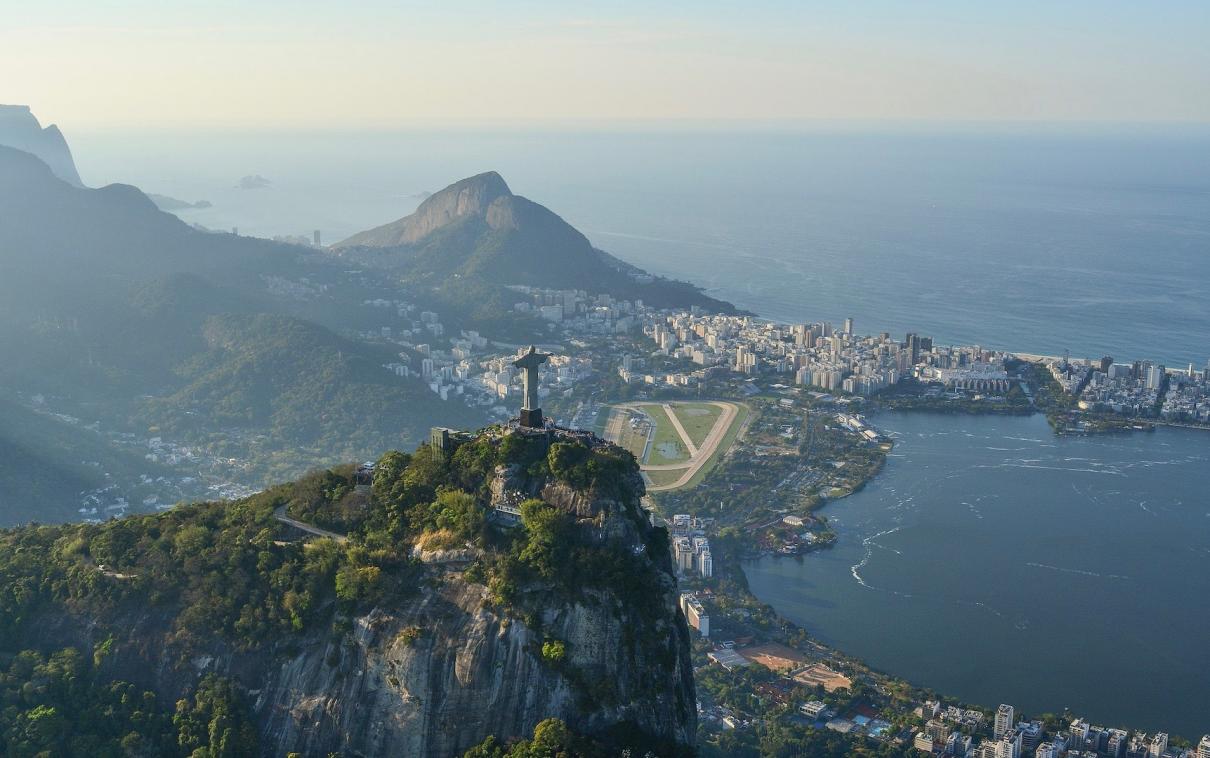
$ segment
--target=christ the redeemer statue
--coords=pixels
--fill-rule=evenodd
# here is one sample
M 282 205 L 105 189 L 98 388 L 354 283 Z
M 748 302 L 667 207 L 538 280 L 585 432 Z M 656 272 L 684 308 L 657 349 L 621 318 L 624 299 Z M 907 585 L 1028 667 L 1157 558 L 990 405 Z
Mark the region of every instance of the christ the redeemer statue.
M 514 361 L 513 365 L 524 370 L 523 378 L 524 396 L 520 419 L 520 426 L 531 428 L 544 428 L 542 412 L 539 406 L 538 389 L 539 380 L 538 376 L 539 366 L 548 360 L 549 355 L 537 352 L 535 347 L 531 345 L 526 353 Z

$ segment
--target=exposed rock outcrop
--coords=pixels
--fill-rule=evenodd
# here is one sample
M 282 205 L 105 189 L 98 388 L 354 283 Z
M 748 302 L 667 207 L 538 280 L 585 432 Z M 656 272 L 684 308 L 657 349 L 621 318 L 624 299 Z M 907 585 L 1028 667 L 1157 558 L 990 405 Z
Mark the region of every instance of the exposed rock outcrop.
M 357 234 L 339 243 L 338 247 L 366 246 L 375 247 L 390 247 L 415 243 L 437 230 L 466 217 L 484 217 L 493 229 L 509 223 L 512 214 L 505 208 L 513 195 L 502 177 L 493 170 L 458 181 L 424 200 L 414 213 L 404 218 Z
M 0 144 L 33 154 L 49 166 L 57 177 L 76 186 L 83 186 L 67 142 L 58 127 L 53 124 L 43 128 L 28 106 L 22 105 L 0 105 Z
M 606 596 L 586 597 L 582 603 L 548 610 L 542 617 L 542 632 L 490 610 L 485 589 L 448 574 L 407 608 L 379 610 L 355 620 L 351 643 L 315 643 L 270 673 L 256 703 L 267 744 L 306 754 L 456 756 L 488 735 L 524 735 L 544 718 L 560 717 L 580 730 L 591 733 L 625 721 L 654 737 L 670 737 L 685 746 L 693 743 L 695 700 L 683 621 L 675 624 L 673 618 L 655 628 L 629 614 Z M 625 655 L 627 640 L 637 633 L 664 635 L 677 664 L 669 669 L 659 661 Z M 568 671 L 590 672 L 594 678 L 611 683 L 617 694 L 613 703 L 597 702 Z M 569 656 L 557 667 L 543 660 L 540 651 L 544 637 L 565 641 Z

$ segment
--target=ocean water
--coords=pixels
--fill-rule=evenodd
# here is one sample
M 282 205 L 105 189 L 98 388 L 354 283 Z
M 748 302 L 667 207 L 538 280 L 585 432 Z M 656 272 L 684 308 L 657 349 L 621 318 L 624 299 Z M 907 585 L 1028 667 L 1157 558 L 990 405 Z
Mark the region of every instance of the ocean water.
M 1210 621 L 1210 431 L 1163 428 L 1152 434 L 1067 438 L 1054 437 L 1043 417 L 1007 418 L 887 413 L 873 421 L 897 443 L 885 470 L 861 491 L 823 509 L 840 536 L 834 548 L 798 558 L 771 557 L 746 565 L 752 592 L 823 640 L 909 681 L 989 707 L 1005 701 L 1031 714 L 1068 708 L 1096 723 L 1167 730 L 1195 740 L 1210 729 L 1210 640 L 1204 632 Z
M 92 186 L 119 180 L 190 201 L 208 199 L 215 207 L 180 215 L 208 226 L 264 236 L 321 232 L 328 243 L 406 214 L 420 202 L 420 194 L 486 169 L 499 170 L 515 191 L 548 206 L 586 233 L 596 245 L 658 274 L 687 279 L 760 315 L 786 321 L 855 319 L 859 332 L 921 332 L 945 343 L 966 343 L 1048 354 L 1159 360 L 1173 366 L 1206 365 L 1210 350 L 1210 131 L 1187 129 L 1065 131 L 875 130 L 708 132 L 473 131 L 319 134 L 70 134 L 82 176 Z M 236 190 L 240 176 L 261 174 L 273 183 L 268 189 Z

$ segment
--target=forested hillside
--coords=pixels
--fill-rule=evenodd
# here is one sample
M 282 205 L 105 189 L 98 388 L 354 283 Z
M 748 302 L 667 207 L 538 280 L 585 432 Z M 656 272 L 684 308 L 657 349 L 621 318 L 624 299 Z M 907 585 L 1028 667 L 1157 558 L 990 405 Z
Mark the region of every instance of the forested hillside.
M 0 533 L 0 671 L 0 753 L 22 755 L 47 750 L 60 755 L 187 754 L 202 746 L 215 755 L 296 751 L 369 748 L 355 712 L 364 706 L 402 722 L 392 744 L 435 756 L 468 749 L 487 737 L 523 737 L 546 717 L 578 718 L 580 727 L 608 743 L 681 745 L 692 738 L 692 689 L 686 628 L 676 609 L 665 532 L 649 527 L 637 504 L 642 485 L 630 454 L 598 441 L 489 433 L 463 444 L 449 460 L 425 446 L 413 454 L 389 453 L 378 462 L 371 487 L 357 488 L 352 466 L 320 471 L 239 502 L 188 505 L 154 516 L 129 517 L 101 524 L 21 528 Z M 454 680 L 424 694 L 425 705 L 409 704 L 408 687 L 426 687 L 432 668 L 455 664 L 449 654 L 469 644 L 505 645 L 518 656 L 515 686 L 531 693 L 529 704 L 466 726 L 464 735 L 408 729 L 432 709 L 494 706 L 486 682 Z M 349 715 L 310 730 L 305 697 L 310 675 L 344 672 L 383 677 L 383 686 L 401 693 L 369 703 L 331 684 L 315 694 L 349 709 Z M 526 494 L 519 528 L 495 525 L 490 507 L 503 488 Z M 280 512 L 348 534 L 347 542 L 309 538 L 276 519 Z M 503 638 L 478 638 L 484 618 L 501 625 Z M 630 662 L 622 675 L 600 676 L 619 660 Z M 497 675 L 486 659 L 473 677 Z M 463 613 L 479 622 L 450 624 Z
M 399 356 L 337 335 L 355 306 L 334 301 L 317 306 L 268 293 L 264 278 L 324 276 L 333 264 L 295 246 L 198 230 L 159 210 L 134 187 L 115 185 L 99 189 L 77 188 L 55 177 L 44 163 L 27 153 L 0 146 L 0 300 L 0 352 L 9 358 L 0 365 L 0 390 L 14 407 L 28 408 L 38 396 L 50 412 L 70 415 L 97 429 L 83 445 L 65 440 L 52 415 L 23 414 L 19 424 L 0 428 L 0 442 L 14 452 L 0 467 L 0 524 L 69 518 L 81 505 L 78 492 L 106 484 L 145 453 L 115 446 L 115 439 L 147 440 L 161 437 L 204 453 L 205 460 L 232 459 L 227 476 L 257 486 L 342 459 L 375 457 L 388 448 L 415 445 L 434 424 L 478 425 L 484 419 L 459 403 L 444 403 L 416 379 L 399 377 L 382 367 Z M 106 462 L 95 478 L 78 469 L 83 461 Z M 335 323 L 326 324 L 310 319 L 335 313 Z M 150 463 L 139 475 L 158 475 Z

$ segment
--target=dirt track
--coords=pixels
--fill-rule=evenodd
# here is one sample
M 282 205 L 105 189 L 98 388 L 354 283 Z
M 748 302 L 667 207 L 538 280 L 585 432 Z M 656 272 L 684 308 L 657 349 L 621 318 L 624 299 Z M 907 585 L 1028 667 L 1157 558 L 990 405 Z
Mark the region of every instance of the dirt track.
M 654 492 L 676 489 L 688 483 L 713 456 L 738 415 L 738 406 L 734 403 L 710 400 L 709 404 L 717 407 L 721 410 L 721 414 L 700 447 L 695 445 L 674 412 L 673 407 L 669 404 L 661 404 L 691 456 L 687 462 L 672 464 L 641 466 L 642 471 L 681 471 L 685 472 L 673 483 L 664 485 L 649 485 L 648 490 Z M 652 403 L 635 402 L 623 404 L 617 407 L 639 409 L 643 405 L 648 405 Z

